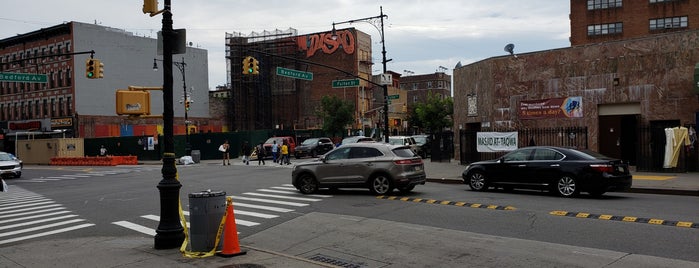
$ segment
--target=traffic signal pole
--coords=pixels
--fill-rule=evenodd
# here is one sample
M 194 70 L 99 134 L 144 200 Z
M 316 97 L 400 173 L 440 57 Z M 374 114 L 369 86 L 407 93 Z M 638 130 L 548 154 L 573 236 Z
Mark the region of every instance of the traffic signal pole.
M 175 164 L 173 121 L 174 114 L 173 107 L 173 69 L 172 52 L 175 32 L 172 27 L 173 23 L 171 9 L 171 0 L 165 0 L 162 21 L 163 63 L 163 103 L 164 107 L 163 114 L 164 149 L 162 158 L 163 166 L 161 171 L 162 175 L 162 179 L 157 185 L 160 195 L 161 210 L 160 213 L 161 216 L 154 240 L 154 249 L 168 249 L 180 247 L 184 239 L 184 229 L 181 224 L 178 217 L 179 203 L 179 191 L 182 186 L 176 177 L 177 171 Z

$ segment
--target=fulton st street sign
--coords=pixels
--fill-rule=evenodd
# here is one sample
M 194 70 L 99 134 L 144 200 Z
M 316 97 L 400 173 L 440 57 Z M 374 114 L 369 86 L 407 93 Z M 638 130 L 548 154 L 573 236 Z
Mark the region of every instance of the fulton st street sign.
M 43 74 L 36 74 L 14 73 L 10 73 L 0 72 L 0 81 L 17 82 L 40 83 L 46 83 L 47 81 L 47 75 Z
M 298 79 L 307 80 L 311 81 L 312 79 L 313 81 L 313 73 L 309 72 L 305 72 L 281 67 L 277 67 L 276 70 L 276 74 L 282 76 Z
M 333 80 L 332 83 L 332 88 L 337 88 L 354 87 L 359 86 L 360 82 L 359 79 L 348 79 L 346 80 Z

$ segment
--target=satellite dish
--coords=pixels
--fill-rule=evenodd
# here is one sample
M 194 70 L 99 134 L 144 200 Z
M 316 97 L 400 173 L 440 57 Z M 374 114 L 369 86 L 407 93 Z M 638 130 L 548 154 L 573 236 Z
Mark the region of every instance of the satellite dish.
M 512 55 L 514 55 L 513 50 L 514 52 L 514 44 L 510 44 L 512 43 L 508 44 L 504 47 L 504 51 L 508 52 Z

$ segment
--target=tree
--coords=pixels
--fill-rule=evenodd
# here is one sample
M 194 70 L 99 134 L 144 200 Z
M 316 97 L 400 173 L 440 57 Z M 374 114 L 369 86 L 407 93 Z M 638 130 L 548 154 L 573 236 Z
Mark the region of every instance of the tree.
M 423 127 L 430 133 L 436 133 L 440 132 L 445 128 L 453 126 L 453 99 L 450 97 L 443 97 L 440 95 L 435 95 L 431 92 L 428 92 L 427 101 L 423 103 L 417 103 L 412 111 L 409 118 L 412 126 Z
M 354 114 L 355 109 L 353 103 L 339 98 L 339 97 L 333 95 L 331 96 L 323 96 L 321 99 L 321 105 L 320 110 L 316 111 L 316 114 L 323 119 L 323 125 L 322 127 L 325 132 L 331 135 L 339 134 L 341 136 L 347 125 L 351 124 L 355 121 Z

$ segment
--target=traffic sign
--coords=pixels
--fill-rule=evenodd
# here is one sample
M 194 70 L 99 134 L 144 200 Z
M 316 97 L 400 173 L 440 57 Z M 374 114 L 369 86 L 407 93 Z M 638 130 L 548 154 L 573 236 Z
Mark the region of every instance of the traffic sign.
M 46 83 L 47 81 L 47 75 L 45 74 L 37 74 L 15 73 L 8 73 L 0 72 L 0 81 L 16 82 L 39 83 Z
M 313 73 L 309 72 L 305 72 L 297 70 L 284 68 L 282 67 L 277 67 L 276 70 L 276 74 L 282 76 L 298 79 L 307 80 L 311 81 L 312 79 L 313 81 Z
M 399 99 L 400 95 L 388 95 L 388 99 L 390 100 L 391 99 Z
M 332 88 L 337 88 L 354 87 L 359 86 L 360 82 L 360 81 L 357 77 L 356 79 L 338 80 L 333 80 L 332 83 Z

